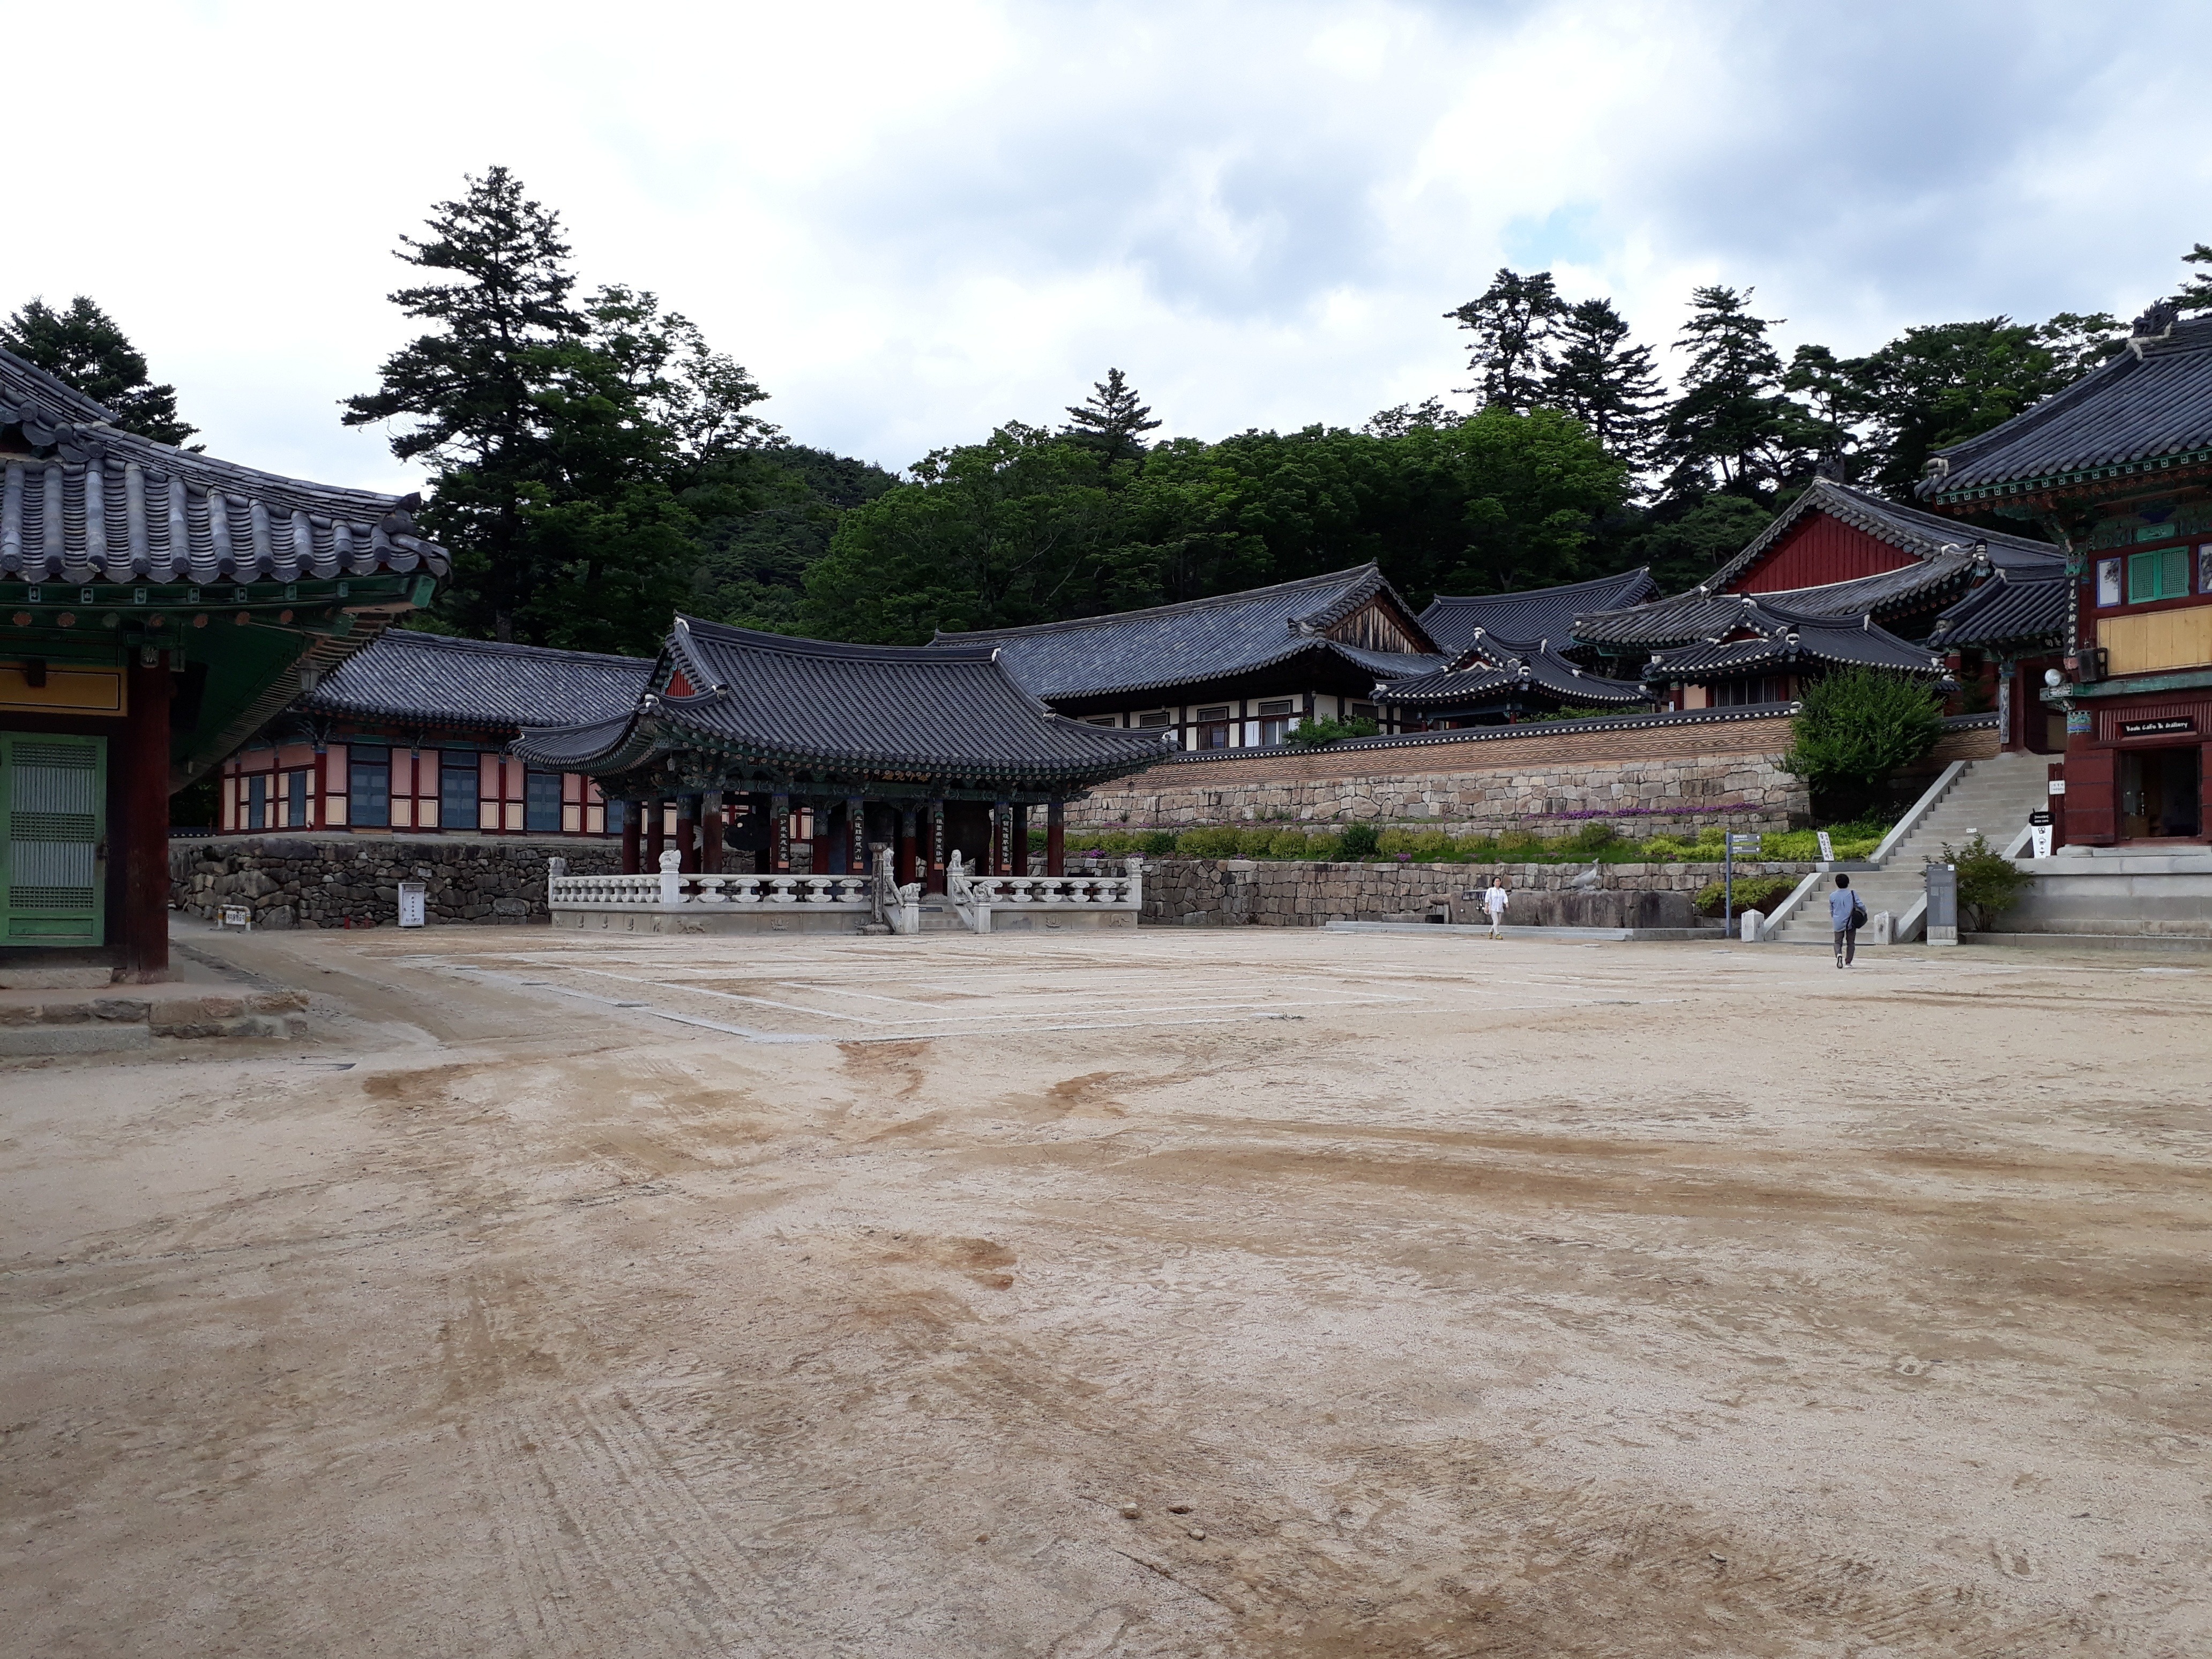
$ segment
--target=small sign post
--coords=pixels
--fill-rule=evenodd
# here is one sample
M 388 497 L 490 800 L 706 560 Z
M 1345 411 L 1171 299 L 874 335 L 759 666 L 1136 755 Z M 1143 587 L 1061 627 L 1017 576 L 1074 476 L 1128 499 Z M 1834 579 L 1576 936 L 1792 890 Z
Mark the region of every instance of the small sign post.
M 2051 811 L 2040 810 L 2031 812 L 2029 818 L 2031 831 L 2032 856 L 2037 860 L 2048 859 L 2053 855 L 2054 830 L 2054 816 Z
M 1957 921 L 1957 872 L 1954 865 L 1931 860 L 1925 866 L 1925 935 L 1928 945 L 1956 946 L 1960 942 Z
M 1816 831 L 1820 861 L 1832 863 L 1836 860 L 1830 832 L 1825 830 Z
M 1758 834 L 1730 832 L 1725 836 L 1724 855 L 1724 934 L 1732 937 L 1735 933 L 1733 903 L 1733 864 L 1735 854 L 1741 850 L 1755 858 L 1760 851 L 1761 839 Z
M 225 905 L 221 908 L 219 927 L 235 927 L 251 932 L 251 908 L 243 905 Z
M 398 924 L 401 928 L 421 927 L 425 925 L 427 884 L 421 881 L 403 881 L 398 884 Z

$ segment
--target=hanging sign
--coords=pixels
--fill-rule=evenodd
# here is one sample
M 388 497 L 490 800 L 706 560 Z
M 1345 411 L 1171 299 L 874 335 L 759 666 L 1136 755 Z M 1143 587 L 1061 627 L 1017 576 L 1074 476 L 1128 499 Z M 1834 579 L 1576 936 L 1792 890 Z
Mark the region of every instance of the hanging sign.
M 2119 728 L 2122 738 L 2194 733 L 2194 720 L 2187 716 L 2121 722 Z
M 2093 728 L 2091 712 L 2085 710 L 2069 710 L 2066 715 L 2066 730 L 2069 735 L 2089 733 Z

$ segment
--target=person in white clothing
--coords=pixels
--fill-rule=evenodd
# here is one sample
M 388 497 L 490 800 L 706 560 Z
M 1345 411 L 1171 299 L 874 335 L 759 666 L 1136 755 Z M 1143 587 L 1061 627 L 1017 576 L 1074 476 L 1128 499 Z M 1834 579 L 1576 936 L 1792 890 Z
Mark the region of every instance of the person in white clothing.
M 1510 894 L 1498 878 L 1493 877 L 1492 882 L 1483 896 L 1482 903 L 1490 918 L 1490 937 L 1495 939 L 1502 938 L 1503 920 L 1510 901 Z

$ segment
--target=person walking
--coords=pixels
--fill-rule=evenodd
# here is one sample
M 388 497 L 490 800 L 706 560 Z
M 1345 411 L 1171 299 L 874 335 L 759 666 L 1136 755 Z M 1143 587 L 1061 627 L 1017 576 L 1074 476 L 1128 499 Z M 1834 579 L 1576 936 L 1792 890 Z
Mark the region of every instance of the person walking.
M 1482 903 L 1490 918 L 1490 939 L 1502 939 L 1503 920 L 1510 902 L 1510 894 L 1498 877 L 1493 876 L 1492 882 L 1483 896 Z
M 1852 965 L 1855 957 L 1856 933 L 1867 918 L 1857 895 L 1850 890 L 1849 874 L 1837 874 L 1836 885 L 1829 898 L 1836 966 L 1840 969 Z

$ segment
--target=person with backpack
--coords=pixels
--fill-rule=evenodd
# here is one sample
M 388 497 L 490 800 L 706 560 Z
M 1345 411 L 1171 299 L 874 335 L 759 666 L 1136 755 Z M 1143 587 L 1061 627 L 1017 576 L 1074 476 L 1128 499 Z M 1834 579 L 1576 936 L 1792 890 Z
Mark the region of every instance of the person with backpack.
M 1850 890 L 1850 876 L 1839 872 L 1836 877 L 1836 887 L 1829 898 L 1836 966 L 1840 969 L 1853 964 L 1855 955 L 1856 933 L 1869 921 L 1868 914 L 1856 894 Z

